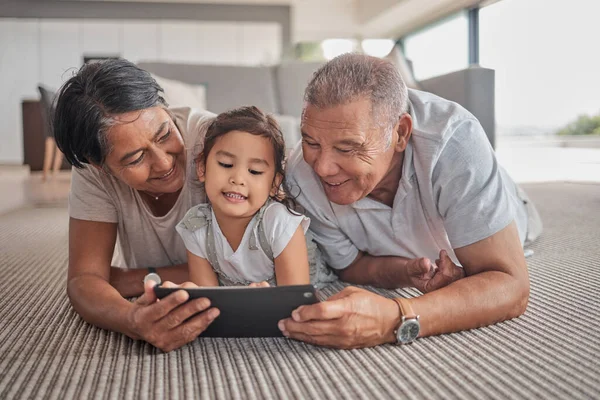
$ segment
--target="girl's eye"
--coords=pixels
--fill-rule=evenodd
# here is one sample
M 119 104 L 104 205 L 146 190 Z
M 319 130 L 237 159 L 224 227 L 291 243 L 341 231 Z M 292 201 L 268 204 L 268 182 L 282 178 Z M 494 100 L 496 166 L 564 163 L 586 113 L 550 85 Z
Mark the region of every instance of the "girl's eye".
M 161 137 L 160 137 L 158 141 L 162 143 L 163 142 L 164 142 L 169 138 L 171 134 L 171 130 L 169 130 L 166 134 Z
M 249 172 L 253 175 L 261 175 L 265 172 L 264 171 L 260 171 L 249 169 Z
M 129 166 L 134 166 L 139 164 L 143 161 L 144 155 L 144 153 L 142 153 L 138 158 L 127 164 Z
M 219 165 L 224 168 L 230 168 L 234 165 L 230 164 L 227 164 L 222 162 L 218 162 Z

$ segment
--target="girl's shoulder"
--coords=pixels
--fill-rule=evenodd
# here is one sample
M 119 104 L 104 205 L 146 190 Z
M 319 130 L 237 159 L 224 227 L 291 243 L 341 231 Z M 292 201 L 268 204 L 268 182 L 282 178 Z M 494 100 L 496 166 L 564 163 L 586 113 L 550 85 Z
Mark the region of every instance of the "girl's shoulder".
M 186 213 L 182 220 L 178 223 L 177 228 L 193 232 L 198 230 L 205 229 L 212 218 L 212 212 L 209 204 L 199 204 L 189 209 Z

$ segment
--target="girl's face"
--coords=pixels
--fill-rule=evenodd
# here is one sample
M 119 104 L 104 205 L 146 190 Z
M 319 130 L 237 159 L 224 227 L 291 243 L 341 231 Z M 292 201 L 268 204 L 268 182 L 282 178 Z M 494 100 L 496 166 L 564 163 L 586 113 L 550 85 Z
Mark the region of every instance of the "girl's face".
M 217 138 L 205 161 L 205 165 L 198 163 L 198 174 L 200 181 L 205 183 L 206 193 L 217 216 L 238 217 L 252 217 L 265 203 L 270 195 L 275 195 L 282 177 L 275 177 L 275 161 L 273 145 L 268 138 L 255 135 L 241 131 L 231 131 Z
M 185 176 L 185 156 L 183 139 L 171 118 L 163 108 L 155 107 L 148 109 L 121 114 L 117 117 L 118 123 L 110 129 L 107 136 L 111 150 L 106 158 L 105 163 L 110 173 L 134 189 L 155 193 L 171 193 L 176 192 L 183 187 Z

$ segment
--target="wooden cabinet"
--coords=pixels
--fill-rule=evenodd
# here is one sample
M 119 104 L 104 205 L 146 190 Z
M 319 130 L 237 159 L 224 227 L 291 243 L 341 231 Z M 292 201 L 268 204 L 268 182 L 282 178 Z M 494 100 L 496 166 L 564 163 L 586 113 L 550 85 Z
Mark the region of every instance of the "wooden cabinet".
M 24 150 L 23 164 L 30 166 L 31 171 L 41 171 L 43 167 L 45 144 L 45 139 L 44 124 L 42 116 L 42 103 L 38 100 L 22 100 L 23 131 L 23 152 Z M 61 169 L 69 169 L 70 165 L 64 160 Z

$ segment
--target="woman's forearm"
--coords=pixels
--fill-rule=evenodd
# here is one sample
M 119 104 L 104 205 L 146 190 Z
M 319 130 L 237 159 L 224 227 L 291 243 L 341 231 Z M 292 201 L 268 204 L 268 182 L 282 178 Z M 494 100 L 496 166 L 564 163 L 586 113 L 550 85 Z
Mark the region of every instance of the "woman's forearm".
M 82 275 L 71 279 L 67 282 L 67 292 L 71 303 L 76 312 L 87 322 L 100 328 L 122 333 L 134 339 L 138 339 L 137 335 L 131 330 L 130 324 L 128 318 L 129 313 L 133 305 L 105 280 L 100 277 L 93 275 Z
M 149 272 L 147 268 L 131 269 L 123 269 L 115 267 L 111 267 L 110 276 L 110 284 L 119 292 L 122 297 L 130 297 L 142 295 L 144 289 L 143 284 L 143 279 Z M 188 269 L 187 264 L 179 264 L 179 265 L 157 268 L 157 272 L 162 281 L 169 281 L 180 284 L 189 280 Z

